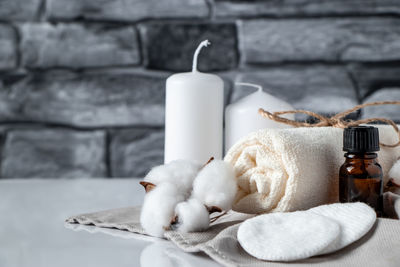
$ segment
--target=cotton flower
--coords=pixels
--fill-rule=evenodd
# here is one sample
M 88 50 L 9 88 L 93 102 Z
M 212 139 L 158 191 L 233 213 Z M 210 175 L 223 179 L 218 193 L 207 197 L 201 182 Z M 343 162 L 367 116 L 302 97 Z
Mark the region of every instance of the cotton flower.
M 145 182 L 149 182 L 157 186 L 158 185 L 164 182 L 168 182 L 173 184 L 177 187 L 179 192 L 185 195 L 185 198 L 188 198 L 192 189 L 193 181 L 199 171 L 201 167 L 201 164 L 192 161 L 184 160 L 176 160 L 164 165 L 157 166 L 151 169 L 144 179 Z
M 392 182 L 398 186 L 400 186 L 400 160 L 398 160 L 392 167 L 389 172 L 389 176 L 392 180 Z
M 174 216 L 176 204 L 185 200 L 184 195 L 178 191 L 178 187 L 173 184 L 165 182 L 158 185 L 153 189 L 145 195 L 144 203 L 141 211 L 140 222 L 146 233 L 152 236 L 162 237 L 165 230 L 169 228 L 171 220 Z
M 198 174 L 193 183 L 193 188 L 192 197 L 197 199 L 207 206 L 209 207 L 216 206 L 224 210 L 230 210 L 237 190 L 237 187 L 234 170 L 230 164 L 221 160 L 214 160 L 205 166 Z
M 210 223 L 209 213 L 205 205 L 198 200 L 193 198 L 183 202 L 179 203 L 176 207 L 175 212 L 177 220 L 174 225 L 174 229 L 178 230 L 178 231 L 187 233 L 188 232 L 192 232 L 204 230 L 208 228 Z
M 209 215 L 215 211 L 230 210 L 237 188 L 234 172 L 232 166 L 221 160 L 213 160 L 213 158 L 203 166 L 194 162 L 183 160 L 174 161 L 168 164 L 155 167 L 146 175 L 144 181 L 140 182 L 146 189 L 146 194 L 142 208 L 140 222 L 147 234 L 158 237 L 162 237 L 166 229 L 172 229 L 184 232 L 189 232 L 205 230 L 209 227 L 210 221 Z

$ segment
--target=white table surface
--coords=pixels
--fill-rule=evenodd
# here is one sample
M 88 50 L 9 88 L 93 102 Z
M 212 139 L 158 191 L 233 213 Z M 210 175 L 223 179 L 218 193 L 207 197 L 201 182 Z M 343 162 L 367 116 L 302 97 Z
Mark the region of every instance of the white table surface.
M 38 267 L 80 267 L 125 266 L 160 267 L 179 266 L 191 267 L 220 266 L 205 255 L 184 253 L 168 241 L 152 238 L 118 230 L 97 228 L 93 226 L 70 225 L 63 223 L 66 218 L 73 215 L 113 208 L 140 205 L 142 201 L 144 193 L 137 179 L 79 179 L 71 180 L 49 179 L 9 180 L 0 180 L 0 267 L 23 267 L 27 266 Z

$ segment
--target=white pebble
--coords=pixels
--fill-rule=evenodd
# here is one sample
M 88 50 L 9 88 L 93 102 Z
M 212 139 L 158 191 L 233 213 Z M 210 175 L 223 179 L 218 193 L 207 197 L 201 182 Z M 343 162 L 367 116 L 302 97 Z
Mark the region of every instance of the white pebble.
M 176 230 L 187 233 L 188 232 L 193 232 L 205 230 L 209 227 L 209 214 L 205 206 L 199 200 L 195 199 L 190 199 L 186 201 L 179 203 L 176 207 L 175 212 L 177 216 L 178 220 L 176 224 Z
M 145 195 L 144 201 L 141 212 L 140 221 L 142 226 L 147 234 L 157 237 L 163 237 L 166 228 L 169 228 L 171 220 L 174 216 L 175 207 L 179 202 L 184 201 L 184 196 L 179 192 L 177 187 L 173 184 L 166 182 L 162 182 L 164 183 L 159 184 L 153 189 Z
M 216 206 L 224 210 L 230 210 L 237 190 L 237 185 L 233 168 L 230 164 L 221 160 L 214 160 L 205 166 L 198 174 L 193 183 L 193 188 L 192 197 L 196 198 L 209 207 Z
M 389 172 L 389 178 L 393 179 L 393 181 L 395 184 L 400 186 L 400 160 L 399 160 L 395 162 L 395 163 L 392 167 Z

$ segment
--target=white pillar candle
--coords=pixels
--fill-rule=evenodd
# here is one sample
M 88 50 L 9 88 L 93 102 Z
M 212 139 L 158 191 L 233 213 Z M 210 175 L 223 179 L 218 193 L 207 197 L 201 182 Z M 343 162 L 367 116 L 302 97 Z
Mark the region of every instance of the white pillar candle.
M 238 85 L 252 86 L 258 89 L 257 91 L 245 97 L 234 103 L 227 106 L 225 112 L 225 151 L 228 151 L 241 137 L 245 136 L 249 133 L 260 129 L 271 128 L 286 128 L 290 126 L 272 121 L 258 114 L 258 109 L 263 108 L 271 112 L 287 110 L 293 110 L 294 108 L 288 103 L 264 92 L 261 86 L 259 85 L 247 83 L 235 83 Z M 294 114 L 290 114 L 284 116 L 289 119 L 294 119 Z
M 194 55 L 192 72 L 174 74 L 167 79 L 166 86 L 166 106 L 165 129 L 165 153 L 164 162 L 167 163 L 173 160 L 180 159 L 194 160 L 205 163 L 212 156 L 218 159 L 222 158 L 223 142 L 223 86 L 223 80 L 218 76 L 211 74 L 202 73 L 197 70 L 197 57 L 202 47 L 206 47 L 210 44 L 207 39 L 201 43 L 196 50 Z

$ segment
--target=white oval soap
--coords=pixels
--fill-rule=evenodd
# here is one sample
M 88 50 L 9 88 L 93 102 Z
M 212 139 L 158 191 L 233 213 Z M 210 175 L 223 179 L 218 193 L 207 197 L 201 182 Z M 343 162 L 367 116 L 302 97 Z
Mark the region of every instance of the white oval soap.
M 276 213 L 261 215 L 245 221 L 239 226 L 237 237 L 240 244 L 247 253 L 259 259 L 271 261 L 290 261 L 308 258 L 315 255 L 327 247 L 338 238 L 340 230 L 338 223 L 323 216 L 314 213 L 302 212 L 293 212 L 289 213 Z

